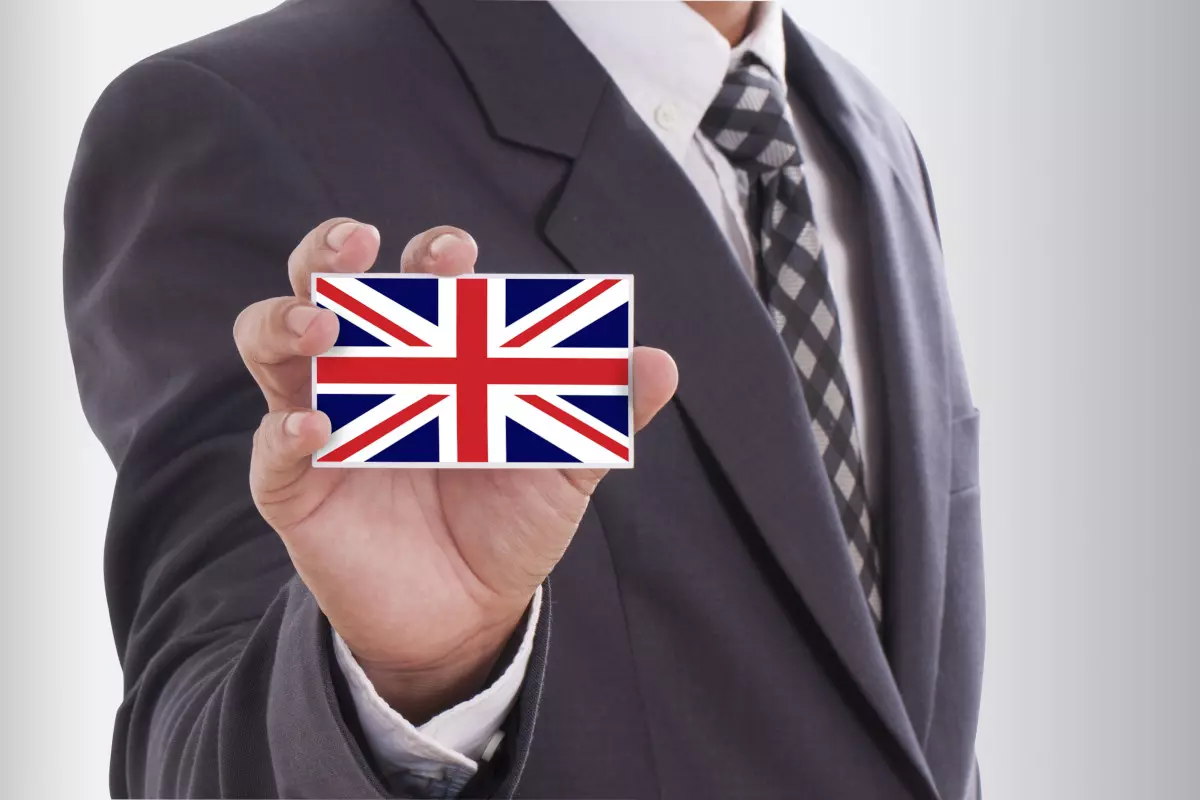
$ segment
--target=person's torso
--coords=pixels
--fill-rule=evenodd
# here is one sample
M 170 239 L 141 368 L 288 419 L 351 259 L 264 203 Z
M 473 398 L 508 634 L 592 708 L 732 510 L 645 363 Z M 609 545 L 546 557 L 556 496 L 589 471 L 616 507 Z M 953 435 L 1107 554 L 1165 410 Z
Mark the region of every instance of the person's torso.
M 837 604 L 813 599 L 853 580 L 836 574 L 843 542 L 832 540 L 818 464 L 798 420 L 796 377 L 728 241 L 693 185 L 601 75 L 572 73 L 574 61 L 548 77 L 543 100 L 563 105 L 517 115 L 488 92 L 448 25 L 481 26 L 492 14 L 511 27 L 493 32 L 496 45 L 531 37 L 507 50 L 512 60 L 492 62 L 497 80 L 520 80 L 519 54 L 551 28 L 549 9 L 521 3 L 486 12 L 426 4 L 421 12 L 400 2 L 363 2 L 353 23 L 325 3 L 292 4 L 278 24 L 292 39 L 273 53 L 240 46 L 235 36 L 219 48 L 196 45 L 182 54 L 223 74 L 266 113 L 326 186 L 340 213 L 374 223 L 384 234 L 378 269 L 395 269 L 407 236 L 434 225 L 453 224 L 470 231 L 480 244 L 479 271 L 512 273 L 631 272 L 636 276 L 635 333 L 640 343 L 670 348 L 680 364 L 680 394 L 637 439 L 636 469 L 606 477 L 570 548 L 551 578 L 551 639 L 533 743 L 519 786 L 519 796 L 897 798 L 923 795 L 926 769 L 950 799 L 968 780 L 982 655 L 978 494 L 972 460 L 976 438 L 959 361 L 945 357 L 946 407 L 915 407 L 949 429 L 947 441 L 893 441 L 892 445 L 947 453 L 921 514 L 892 497 L 887 510 L 914 530 L 936 517 L 942 553 L 920 546 L 888 564 L 913 581 L 943 580 L 931 672 L 940 676 L 911 699 L 872 672 L 868 686 L 844 663 L 845 647 L 872 647 L 849 633 L 831 642 L 829 622 Z M 903 314 L 883 314 L 884 335 L 901 336 L 913 359 L 941 344 L 914 329 L 888 326 Z M 912 286 L 938 285 L 941 267 L 932 254 L 909 261 Z M 918 710 L 905 739 L 880 718 L 898 707 Z M 875 254 L 895 232 L 865 208 Z M 577 42 L 547 45 L 556 55 L 584 62 Z M 923 243 L 935 237 L 927 208 L 919 223 Z M 950 323 L 936 307 L 931 335 Z M 879 392 L 884 409 L 896 402 L 890 388 Z M 890 634 L 904 638 L 918 623 L 910 621 Z M 586 113 L 578 104 L 582 93 L 597 97 Z M 536 145 L 530 132 L 540 125 L 549 132 Z M 878 698 L 887 690 L 895 695 L 881 713 Z M 901 360 L 889 350 L 884 375 Z M 914 155 L 902 169 L 917 172 Z

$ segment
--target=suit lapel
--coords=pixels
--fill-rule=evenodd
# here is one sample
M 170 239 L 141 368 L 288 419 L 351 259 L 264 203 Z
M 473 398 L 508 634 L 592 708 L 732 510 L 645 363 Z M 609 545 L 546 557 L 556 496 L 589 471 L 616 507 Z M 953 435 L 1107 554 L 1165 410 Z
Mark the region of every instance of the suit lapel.
M 932 718 L 945 590 L 946 549 L 949 520 L 950 447 L 946 325 L 950 317 L 943 287 L 941 250 L 912 143 L 905 135 L 900 156 L 894 159 L 885 142 L 906 130 L 897 122 L 889 127 L 880 123 L 856 98 L 856 78 L 838 75 L 836 56 L 788 21 L 789 86 L 801 93 L 832 130 L 859 177 L 869 239 L 885 399 L 887 480 L 882 529 L 885 540 L 885 626 L 892 669 L 914 728 L 923 741 Z
M 905 754 L 928 781 L 928 770 L 854 574 L 827 477 L 811 435 L 795 368 L 724 237 L 686 176 L 626 103 L 602 69 L 550 8 L 543 3 L 473 3 L 456 0 L 417 0 L 471 84 L 496 134 L 505 140 L 573 159 L 569 177 L 548 209 L 543 234 L 573 270 L 588 273 L 630 272 L 636 276 L 635 329 L 640 343 L 664 348 L 674 356 L 681 372 L 677 404 L 715 459 L 776 559 L 824 633 L 833 652 Z
M 812 438 L 796 372 L 761 303 L 690 182 L 614 89 L 602 98 L 587 139 L 544 232 L 570 266 L 582 272 L 629 271 L 636 275 L 636 329 L 640 343 L 661 347 L 673 355 L 680 369 L 679 406 L 714 456 L 775 557 L 853 678 L 913 759 L 922 758 L 853 571 L 828 479 Z

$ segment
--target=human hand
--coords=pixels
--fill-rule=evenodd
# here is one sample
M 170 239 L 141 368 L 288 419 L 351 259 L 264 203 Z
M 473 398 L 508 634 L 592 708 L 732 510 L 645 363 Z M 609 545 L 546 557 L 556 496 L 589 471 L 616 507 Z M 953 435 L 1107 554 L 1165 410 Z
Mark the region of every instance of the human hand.
M 312 230 L 292 253 L 287 266 L 294 295 L 258 301 L 241 312 L 233 329 L 239 352 L 267 399 L 268 411 L 255 435 L 250 477 L 251 490 L 259 512 L 281 537 L 298 572 L 381 696 L 409 720 L 418 723 L 477 693 L 536 590 L 564 554 L 605 469 L 312 469 L 311 454 L 326 445 L 331 432 L 328 417 L 310 408 L 311 357 L 329 350 L 338 336 L 338 316 L 313 305 L 308 294 L 313 272 L 364 272 L 373 266 L 381 245 L 376 228 L 346 219 L 333 219 Z M 472 273 L 478 251 L 473 239 L 460 229 L 438 226 L 414 237 L 403 250 L 402 271 L 454 276 Z M 641 429 L 674 394 L 678 375 L 672 358 L 661 350 L 638 346 L 633 353 L 634 428 Z

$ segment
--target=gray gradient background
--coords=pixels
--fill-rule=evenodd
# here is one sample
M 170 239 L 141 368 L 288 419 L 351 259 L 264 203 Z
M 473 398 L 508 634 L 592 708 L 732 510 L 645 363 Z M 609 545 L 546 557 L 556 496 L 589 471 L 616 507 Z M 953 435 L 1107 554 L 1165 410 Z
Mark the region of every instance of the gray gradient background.
M 1197 552 L 1193 481 L 1198 473 L 1196 256 L 1200 56 L 1192 55 L 1200 5 L 1186 0 L 967 0 L 793 0 L 785 4 L 798 20 L 853 59 L 903 111 L 926 153 L 940 208 L 953 297 L 983 428 L 982 457 L 987 568 L 989 645 L 979 752 L 988 799 L 1192 797 L 1200 702 L 1194 574 Z M 122 692 L 102 595 L 101 550 L 113 472 L 81 417 L 60 312 L 61 202 L 79 130 L 98 93 L 121 69 L 144 55 L 273 5 L 259 0 L 193 3 L 140 0 L 43 0 L 0 7 L 3 144 L 0 166 L 5 278 L 0 326 L 6 449 L 0 459 L 0 600 L 4 618 L 0 694 L 0 795 L 86 797 L 105 795 L 110 721 Z

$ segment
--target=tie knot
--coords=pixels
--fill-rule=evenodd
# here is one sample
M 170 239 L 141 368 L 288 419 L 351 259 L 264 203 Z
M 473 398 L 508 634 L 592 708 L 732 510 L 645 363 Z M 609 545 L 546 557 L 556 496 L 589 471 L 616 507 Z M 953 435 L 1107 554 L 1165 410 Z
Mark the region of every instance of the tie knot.
M 701 121 L 700 129 L 727 157 L 733 166 L 754 175 L 776 171 L 787 165 L 801 163 L 795 135 L 785 113 L 786 95 L 783 87 L 766 67 L 754 60 L 747 60 L 728 74 L 721 89 Z

